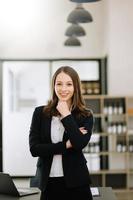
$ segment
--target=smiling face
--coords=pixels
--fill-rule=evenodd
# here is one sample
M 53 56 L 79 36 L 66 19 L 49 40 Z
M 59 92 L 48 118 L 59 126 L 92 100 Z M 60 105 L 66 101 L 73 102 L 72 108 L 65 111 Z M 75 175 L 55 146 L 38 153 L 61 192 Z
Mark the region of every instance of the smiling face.
M 54 87 L 56 95 L 57 95 L 58 99 L 63 101 L 67 101 L 68 104 L 71 105 L 71 100 L 73 96 L 74 92 L 74 87 L 73 82 L 70 76 L 63 72 L 62 72 L 58 74 L 56 78 Z

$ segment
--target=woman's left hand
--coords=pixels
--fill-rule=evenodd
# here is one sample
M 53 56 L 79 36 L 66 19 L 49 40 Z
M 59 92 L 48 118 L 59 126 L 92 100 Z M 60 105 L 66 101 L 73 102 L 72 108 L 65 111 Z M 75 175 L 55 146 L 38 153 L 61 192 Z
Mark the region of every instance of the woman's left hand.
M 85 127 L 80 127 L 79 129 L 82 133 L 83 134 L 87 134 L 87 129 L 86 131 Z

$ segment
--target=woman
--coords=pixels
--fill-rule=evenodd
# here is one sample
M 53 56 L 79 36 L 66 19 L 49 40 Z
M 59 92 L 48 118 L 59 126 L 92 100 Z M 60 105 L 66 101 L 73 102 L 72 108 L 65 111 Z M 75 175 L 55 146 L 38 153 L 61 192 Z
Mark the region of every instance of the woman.
M 30 149 L 31 154 L 35 157 L 39 157 L 37 164 L 37 172 L 36 174 L 39 178 L 38 182 L 38 186 L 41 190 L 41 200 L 66 199 L 73 200 L 71 199 L 82 200 L 92 200 L 92 195 L 90 189 L 90 183 L 91 183 L 86 161 L 82 152 L 82 150 L 88 143 L 90 139 L 92 133 L 93 123 L 93 116 L 90 110 L 86 109 L 82 98 L 80 84 L 80 80 L 78 75 L 76 71 L 72 68 L 67 66 L 63 66 L 58 69 L 55 73 L 52 80 L 52 97 L 47 106 L 41 106 L 36 108 L 33 114 L 29 137 Z

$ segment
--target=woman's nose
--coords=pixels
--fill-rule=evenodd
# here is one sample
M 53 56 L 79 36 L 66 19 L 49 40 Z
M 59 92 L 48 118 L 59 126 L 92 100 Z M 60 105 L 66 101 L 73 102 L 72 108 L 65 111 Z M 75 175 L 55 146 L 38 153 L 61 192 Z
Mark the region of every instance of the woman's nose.
M 64 91 L 68 88 L 64 85 L 62 85 L 62 89 L 61 87 L 62 91 Z

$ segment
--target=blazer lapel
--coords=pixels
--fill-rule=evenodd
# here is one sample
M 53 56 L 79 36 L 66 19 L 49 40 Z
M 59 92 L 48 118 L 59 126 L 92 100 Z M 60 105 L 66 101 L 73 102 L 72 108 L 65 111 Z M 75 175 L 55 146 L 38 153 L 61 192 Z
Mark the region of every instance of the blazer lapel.
M 44 128 L 44 132 L 45 136 L 43 137 L 46 137 L 48 142 L 51 142 L 52 144 L 51 135 L 51 123 L 52 117 L 50 117 L 44 116 L 43 119 L 44 120 L 43 124 Z

